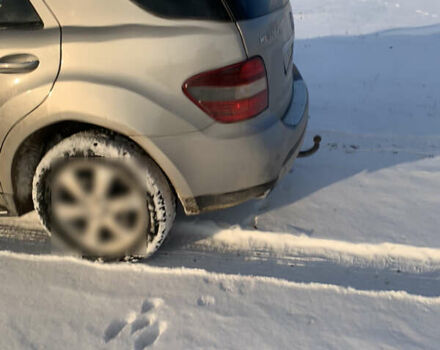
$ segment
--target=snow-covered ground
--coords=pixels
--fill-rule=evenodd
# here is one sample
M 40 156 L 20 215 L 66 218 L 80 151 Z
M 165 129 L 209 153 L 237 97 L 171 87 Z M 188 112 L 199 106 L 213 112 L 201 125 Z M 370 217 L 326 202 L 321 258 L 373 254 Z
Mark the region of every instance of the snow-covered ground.
M 11 252 L 0 252 L 0 348 L 127 349 L 161 348 L 204 349 L 317 349 L 438 348 L 440 341 L 440 85 L 440 2 L 436 0 L 294 0 L 293 5 L 297 24 L 296 61 L 309 85 L 311 96 L 311 120 L 308 141 L 317 132 L 324 137 L 322 151 L 312 158 L 298 160 L 293 170 L 266 200 L 195 218 L 186 218 L 181 214 L 164 248 L 151 260 L 134 264 L 101 265 L 64 257 L 48 256 L 48 239 L 35 223 L 33 215 L 17 220 L 0 220 L 0 248 Z

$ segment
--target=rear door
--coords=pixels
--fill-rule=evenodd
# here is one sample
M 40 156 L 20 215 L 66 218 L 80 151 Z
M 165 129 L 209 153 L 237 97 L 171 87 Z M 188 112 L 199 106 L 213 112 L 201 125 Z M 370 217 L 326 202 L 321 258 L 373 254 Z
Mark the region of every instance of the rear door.
M 59 70 L 60 60 L 60 28 L 55 18 L 42 0 L 0 0 L 0 151 L 6 134 L 14 125 L 42 103 L 49 94 L 52 88 Z
M 293 92 L 293 76 L 292 69 L 293 65 L 294 25 L 292 11 L 289 0 L 226 0 L 229 9 L 236 22 L 241 33 L 248 56 L 261 56 L 264 60 L 267 71 L 269 83 L 269 106 L 271 113 L 276 115 L 280 118 L 284 115 L 290 104 Z

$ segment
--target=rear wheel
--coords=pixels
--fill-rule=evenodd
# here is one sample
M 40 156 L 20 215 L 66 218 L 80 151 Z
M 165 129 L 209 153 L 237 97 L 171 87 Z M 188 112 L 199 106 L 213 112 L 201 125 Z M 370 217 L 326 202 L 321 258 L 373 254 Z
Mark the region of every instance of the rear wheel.
M 34 204 L 41 221 L 47 230 L 67 244 L 80 252 L 83 256 L 106 259 L 117 259 L 137 255 L 150 256 L 159 248 L 169 232 L 175 216 L 175 199 L 167 180 L 155 163 L 135 146 L 123 138 L 96 132 L 83 132 L 69 137 L 52 148 L 43 158 L 38 167 L 34 178 L 33 195 Z M 139 253 L 140 244 L 143 252 Z

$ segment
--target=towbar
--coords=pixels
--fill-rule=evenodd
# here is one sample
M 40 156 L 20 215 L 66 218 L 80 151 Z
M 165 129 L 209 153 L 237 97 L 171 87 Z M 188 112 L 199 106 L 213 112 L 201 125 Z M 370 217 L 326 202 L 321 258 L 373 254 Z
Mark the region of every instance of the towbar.
M 316 135 L 313 140 L 314 142 L 314 143 L 313 147 L 307 150 L 301 151 L 298 156 L 298 158 L 303 158 L 311 156 L 317 152 L 319 150 L 322 139 L 320 135 Z

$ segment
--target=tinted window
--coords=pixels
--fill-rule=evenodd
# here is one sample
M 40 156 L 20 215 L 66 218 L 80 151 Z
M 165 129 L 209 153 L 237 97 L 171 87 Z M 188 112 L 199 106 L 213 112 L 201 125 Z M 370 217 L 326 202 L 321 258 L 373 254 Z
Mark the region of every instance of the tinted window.
M 242 20 L 251 19 L 267 15 L 287 5 L 290 0 L 226 0 L 226 2 L 230 8 L 236 20 Z
M 231 21 L 226 10 L 223 5 L 221 0 L 132 0 L 132 1 L 151 13 L 161 17 L 183 19 L 198 19 L 224 21 Z
M 0 0 L 0 29 L 7 28 L 24 28 L 22 27 L 31 28 L 38 28 L 43 26 L 42 22 L 29 0 Z

